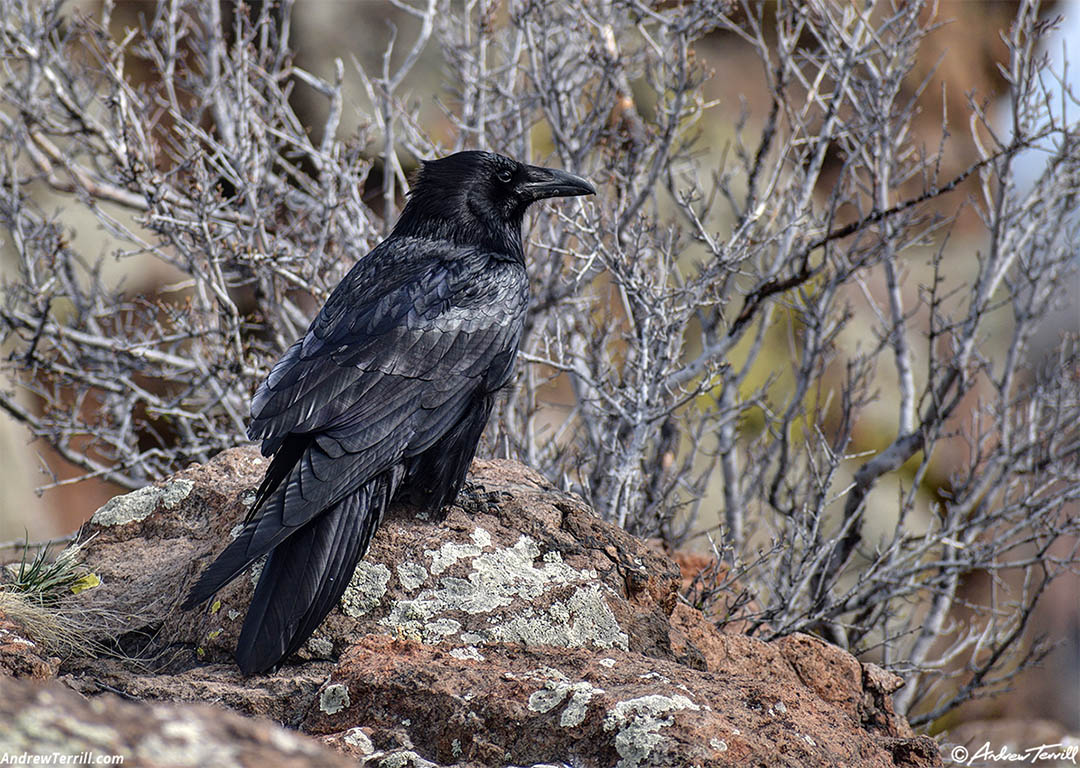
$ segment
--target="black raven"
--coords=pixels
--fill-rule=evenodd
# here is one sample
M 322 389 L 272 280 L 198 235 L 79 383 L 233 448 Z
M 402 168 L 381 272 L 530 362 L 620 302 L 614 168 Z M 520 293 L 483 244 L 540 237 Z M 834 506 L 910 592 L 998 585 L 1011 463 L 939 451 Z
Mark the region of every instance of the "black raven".
M 268 554 L 238 641 L 236 660 L 246 675 L 271 670 L 300 647 L 340 598 L 391 501 L 398 498 L 436 513 L 456 498 L 491 411 L 496 392 L 509 382 L 522 333 L 529 293 L 520 229 L 525 208 L 540 199 L 596 193 L 588 181 L 568 173 L 522 164 L 494 153 L 471 151 L 424 163 L 404 210 L 390 235 L 352 268 L 334 290 L 304 336 L 288 349 L 253 396 L 249 438 L 262 440 L 262 454 L 273 457 L 242 531 L 200 576 L 183 605 L 186 610 L 206 600 L 258 558 Z

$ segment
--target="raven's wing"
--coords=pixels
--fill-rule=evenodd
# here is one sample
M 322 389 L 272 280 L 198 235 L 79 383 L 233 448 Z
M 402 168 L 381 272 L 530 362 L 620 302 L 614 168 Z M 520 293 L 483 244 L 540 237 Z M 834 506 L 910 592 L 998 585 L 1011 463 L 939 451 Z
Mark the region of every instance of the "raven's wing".
M 289 434 L 320 434 L 342 442 L 344 450 L 354 453 L 375 447 L 388 435 L 397 435 L 385 450 L 403 449 L 410 427 L 438 429 L 443 412 L 463 389 L 475 389 L 495 368 L 503 375 L 509 368 L 520 336 L 527 295 L 527 279 L 521 265 L 496 260 L 488 253 L 473 248 L 446 252 L 448 247 L 417 238 L 388 239 L 354 267 L 329 298 L 305 335 L 286 352 L 253 397 L 250 438 L 263 440 L 263 454 L 275 453 Z

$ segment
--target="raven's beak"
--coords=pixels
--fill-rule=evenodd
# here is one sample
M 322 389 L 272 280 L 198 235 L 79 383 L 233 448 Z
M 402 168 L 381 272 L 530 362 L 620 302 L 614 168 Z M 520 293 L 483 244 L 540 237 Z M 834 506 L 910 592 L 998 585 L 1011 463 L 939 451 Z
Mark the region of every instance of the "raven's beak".
M 531 165 L 526 167 L 526 180 L 520 187 L 524 195 L 530 202 L 555 197 L 588 195 L 595 194 L 595 188 L 585 179 L 570 173 L 555 169 L 550 169 Z

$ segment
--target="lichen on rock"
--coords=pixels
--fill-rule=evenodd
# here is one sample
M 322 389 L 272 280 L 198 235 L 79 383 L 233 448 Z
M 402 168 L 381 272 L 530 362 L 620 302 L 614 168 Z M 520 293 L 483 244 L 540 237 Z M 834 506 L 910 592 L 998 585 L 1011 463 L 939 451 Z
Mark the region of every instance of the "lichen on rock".
M 149 486 L 121 495 L 114 497 L 94 513 L 91 521 L 97 526 L 112 526 L 141 521 L 151 516 L 160 501 L 166 509 L 174 509 L 188 497 L 195 485 L 193 481 L 185 479 L 176 479 L 159 486 Z
M 683 710 L 699 710 L 699 706 L 682 694 L 670 695 L 650 694 L 628 700 L 620 701 L 605 716 L 603 726 L 605 731 L 616 731 L 615 745 L 620 758 L 616 768 L 636 768 L 647 765 L 653 751 L 663 739 L 659 729 L 674 726 L 674 713 Z
M 342 610 L 349 616 L 356 617 L 365 615 L 379 604 L 386 592 L 386 588 L 391 576 L 390 570 L 384 564 L 361 561 L 357 566 L 352 578 L 341 599 Z

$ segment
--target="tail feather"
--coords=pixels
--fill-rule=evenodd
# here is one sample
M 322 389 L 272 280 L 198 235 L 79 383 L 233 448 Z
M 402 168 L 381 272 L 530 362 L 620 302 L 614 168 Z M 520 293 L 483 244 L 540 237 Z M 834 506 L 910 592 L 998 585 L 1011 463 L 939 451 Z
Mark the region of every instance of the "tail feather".
M 262 549 L 253 549 L 251 544 L 258 528 L 257 523 L 253 522 L 246 525 L 239 535 L 202 573 L 197 581 L 192 587 L 181 606 L 181 610 L 189 610 L 209 599 L 219 590 L 238 576 L 257 559 L 265 554 L 279 541 L 296 532 L 296 529 L 280 528 L 277 540 L 272 539 L 264 542 L 267 546 Z
M 282 515 L 280 510 L 275 508 L 284 506 L 284 499 L 275 499 L 270 500 L 269 509 L 263 509 L 261 515 L 248 521 L 238 535 L 204 571 L 189 592 L 181 608 L 186 611 L 210 598 L 222 587 L 234 579 L 256 560 L 299 531 L 299 527 L 283 526 L 280 522 Z M 285 496 L 283 486 L 277 496 Z
M 365 552 L 401 477 L 401 469 L 394 469 L 374 479 L 279 544 L 271 553 L 264 567 L 238 641 L 236 658 L 241 670 L 248 675 L 271 669 L 297 650 L 318 626 L 344 593 L 359 560 Z
M 257 559 L 267 554 L 284 541 L 302 529 L 336 502 L 327 498 L 328 490 L 315 474 L 314 465 L 325 471 L 326 455 L 310 436 L 289 436 L 273 460 L 260 487 L 240 533 L 203 572 L 181 606 L 185 611 L 208 599 L 223 586 L 233 580 Z M 352 467 L 339 470 L 339 475 L 352 471 Z M 305 489 L 309 490 L 309 498 L 305 498 Z

